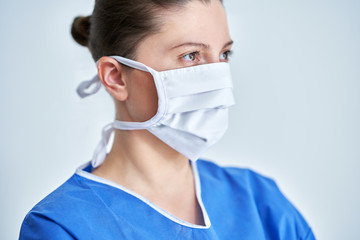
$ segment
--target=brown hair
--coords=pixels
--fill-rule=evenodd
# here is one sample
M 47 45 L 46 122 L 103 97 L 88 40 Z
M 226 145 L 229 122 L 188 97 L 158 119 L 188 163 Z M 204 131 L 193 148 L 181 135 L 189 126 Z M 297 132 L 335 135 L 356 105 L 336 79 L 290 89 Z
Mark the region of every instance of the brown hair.
M 158 10 L 183 7 L 189 2 L 194 0 L 96 0 L 94 10 L 91 16 L 84 17 L 80 16 L 75 18 L 72 25 L 71 33 L 76 42 L 89 48 L 93 58 L 96 61 L 103 56 L 117 55 L 134 59 L 136 58 L 136 48 L 140 41 L 159 30 L 161 26 L 161 20 Z M 211 0 L 198 0 L 205 4 L 211 2 Z

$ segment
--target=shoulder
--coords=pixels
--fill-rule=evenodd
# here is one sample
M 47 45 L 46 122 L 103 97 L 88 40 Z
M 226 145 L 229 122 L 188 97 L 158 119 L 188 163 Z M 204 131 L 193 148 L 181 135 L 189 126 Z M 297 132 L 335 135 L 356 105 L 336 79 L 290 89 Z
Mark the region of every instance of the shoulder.
M 240 185 L 247 188 L 257 190 L 264 191 L 277 189 L 277 186 L 274 180 L 268 177 L 262 175 L 252 170 L 247 168 L 231 167 L 224 167 L 220 166 L 213 162 L 205 160 L 198 160 L 197 165 L 199 173 L 202 177 L 208 180 L 213 181 L 230 181 L 236 185 Z
M 67 239 L 76 239 L 68 231 L 51 219 L 46 218 L 43 214 L 38 214 L 35 212 L 30 212 L 26 217 L 22 224 L 20 232 L 19 240 L 52 239 L 66 240 Z
M 82 222 L 86 222 L 89 215 L 85 213 L 90 211 L 84 211 L 84 208 L 88 210 L 92 208 L 96 209 L 97 202 L 100 202 L 96 196 L 82 179 L 78 175 L 74 174 L 73 176 L 33 207 L 26 216 L 22 224 L 20 234 L 20 239 L 73 239 L 73 228 L 82 228 Z
M 50 217 L 50 214 L 55 212 L 60 213 L 69 211 L 73 211 L 77 209 L 78 205 L 85 203 L 84 199 L 90 199 L 94 198 L 94 194 L 89 188 L 84 180 L 75 173 L 73 176 L 39 202 L 33 208 L 29 213 L 46 214 Z
M 231 167 L 222 167 L 212 162 L 204 160 L 199 160 L 197 164 L 198 169 L 200 177 L 203 181 L 205 185 L 211 184 L 212 185 L 217 185 L 225 187 L 225 184 L 227 187 L 231 186 L 233 193 L 241 193 L 249 198 L 253 200 L 258 204 L 264 204 L 268 202 L 276 203 L 280 206 L 284 206 L 284 205 L 291 208 L 292 206 L 281 192 L 278 187 L 275 181 L 268 177 L 262 175 L 250 169 L 245 168 Z
M 269 238 L 276 239 L 282 234 L 284 235 L 279 239 L 296 239 L 293 237 L 297 235 L 297 239 L 314 239 L 310 227 L 297 209 L 285 196 L 281 191 L 274 180 L 247 168 L 229 167 L 222 167 L 212 162 L 204 160 L 199 160 L 197 165 L 202 186 L 209 189 L 223 189 L 221 195 L 227 195 L 233 205 L 238 207 L 243 212 L 248 212 L 257 216 Z M 242 209 L 246 206 L 246 209 Z

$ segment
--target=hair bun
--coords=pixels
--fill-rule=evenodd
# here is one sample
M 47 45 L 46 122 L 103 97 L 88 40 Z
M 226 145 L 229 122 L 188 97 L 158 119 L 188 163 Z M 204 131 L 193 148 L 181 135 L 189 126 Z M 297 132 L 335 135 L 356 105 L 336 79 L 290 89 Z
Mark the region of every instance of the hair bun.
M 87 47 L 89 42 L 90 26 L 91 25 L 90 21 L 91 15 L 86 17 L 82 16 L 79 16 L 74 19 L 71 29 L 71 33 L 75 41 L 81 45 Z

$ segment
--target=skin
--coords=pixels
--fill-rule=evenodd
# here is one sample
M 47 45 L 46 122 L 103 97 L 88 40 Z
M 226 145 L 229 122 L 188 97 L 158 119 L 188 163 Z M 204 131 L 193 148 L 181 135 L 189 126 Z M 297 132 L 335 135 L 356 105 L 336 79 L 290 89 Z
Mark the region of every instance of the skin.
M 146 130 L 115 130 L 114 142 L 112 148 L 103 164 L 92 172 L 96 175 L 108 179 L 129 189 L 145 197 L 164 210 L 181 219 L 194 224 L 203 225 L 204 221 L 195 193 L 194 178 L 191 167 L 187 158 L 164 143 Z M 214 0 L 209 4 L 204 4 L 199 1 L 193 1 L 187 4 L 185 8 L 165 10 L 161 12 L 165 24 L 161 27 L 161 31 L 146 38 L 139 44 L 136 52 L 137 60 L 158 71 L 187 67 L 196 65 L 226 61 L 232 44 L 229 32 L 225 11 L 220 1 Z M 157 97 L 156 90 L 152 76 L 148 73 L 124 67 L 115 60 L 108 57 L 102 57 L 98 63 L 99 77 L 105 87 L 115 100 L 116 112 L 116 119 L 124 121 L 134 121 L 141 122 L 149 119 L 157 113 Z

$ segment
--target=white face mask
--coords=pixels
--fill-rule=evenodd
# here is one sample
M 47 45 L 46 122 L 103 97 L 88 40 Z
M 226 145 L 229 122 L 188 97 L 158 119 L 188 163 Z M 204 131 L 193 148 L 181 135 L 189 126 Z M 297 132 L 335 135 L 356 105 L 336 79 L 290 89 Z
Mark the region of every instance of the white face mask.
M 114 122 L 106 126 L 103 131 L 103 138 L 97 147 L 92 161 L 93 167 L 99 166 L 104 160 L 106 156 L 106 149 L 111 133 L 114 128 L 124 130 L 146 129 L 165 143 L 174 149 L 192 160 L 197 160 L 201 154 L 220 139 L 224 134 L 228 125 L 228 107 L 234 104 L 231 76 L 228 63 L 223 62 L 207 64 L 159 72 L 141 63 L 132 60 L 117 56 L 110 56 L 119 62 L 127 66 L 143 71 L 151 73 L 153 77 L 157 91 L 158 97 L 158 109 L 156 115 L 149 120 L 144 122 L 128 122 L 115 120 Z M 96 75 L 91 81 L 83 82 L 77 89 L 78 94 L 83 97 L 96 93 L 101 85 Z M 85 92 L 94 82 L 98 85 L 90 92 Z

